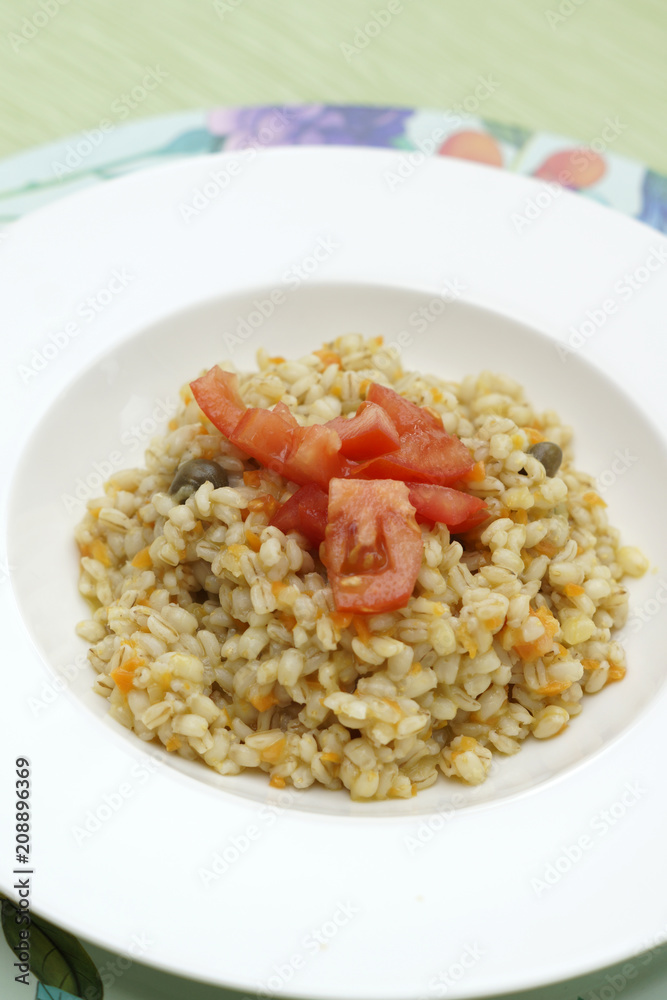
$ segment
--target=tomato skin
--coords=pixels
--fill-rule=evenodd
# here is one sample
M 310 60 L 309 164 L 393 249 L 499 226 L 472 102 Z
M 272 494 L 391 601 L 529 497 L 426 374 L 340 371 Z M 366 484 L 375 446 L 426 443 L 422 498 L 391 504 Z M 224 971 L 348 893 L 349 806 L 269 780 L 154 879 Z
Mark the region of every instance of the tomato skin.
M 403 482 L 378 480 L 332 479 L 329 490 L 328 518 L 324 556 L 335 604 L 339 612 L 378 613 L 404 607 L 412 594 L 422 563 L 423 548 L 421 532 L 415 520 L 415 510 L 409 500 L 409 489 Z
M 236 374 L 224 371 L 218 366 L 214 366 L 204 375 L 190 383 L 190 387 L 200 408 L 212 423 L 228 438 L 238 424 L 246 409 L 238 389 L 238 378 Z
M 349 419 L 341 416 L 329 421 L 326 425 L 338 433 L 342 442 L 341 451 L 347 458 L 361 461 L 398 450 L 400 442 L 398 431 L 387 411 L 375 403 L 367 401 L 360 404 L 354 416 Z
M 400 448 L 395 452 L 360 464 L 351 474 L 370 479 L 395 479 L 405 481 L 415 481 L 447 486 L 462 478 L 475 464 L 469 449 L 454 435 L 447 434 L 440 420 L 425 409 L 402 397 L 392 389 L 373 383 L 368 392 L 367 399 L 383 407 L 391 418 L 400 435 Z
M 349 464 L 340 454 L 340 439 L 336 432 L 325 425 L 315 424 L 307 427 L 299 427 L 293 432 L 292 449 L 284 463 L 283 475 L 294 482 L 304 485 L 314 483 L 326 491 L 332 478 L 344 475 Z
M 253 407 L 246 410 L 235 429 L 227 435 L 230 441 L 247 454 L 254 458 L 265 467 L 279 474 L 283 473 L 285 460 L 293 447 L 293 430 L 287 426 L 282 417 L 267 409 Z
M 327 524 L 328 504 L 328 494 L 312 483 L 301 487 L 276 511 L 270 522 L 286 534 L 292 531 L 297 531 L 304 535 L 315 547 L 325 540 L 325 532 Z
M 410 503 L 415 507 L 416 513 L 427 521 L 444 523 L 452 533 L 460 533 L 480 524 L 489 516 L 488 508 L 483 500 L 458 490 L 431 484 L 408 483 Z

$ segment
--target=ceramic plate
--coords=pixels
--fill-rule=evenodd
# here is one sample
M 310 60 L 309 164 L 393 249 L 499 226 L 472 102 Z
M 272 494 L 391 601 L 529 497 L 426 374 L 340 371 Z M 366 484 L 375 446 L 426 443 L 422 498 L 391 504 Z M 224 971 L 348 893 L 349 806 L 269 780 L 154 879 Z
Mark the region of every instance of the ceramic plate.
M 667 540 L 661 507 L 667 484 L 664 318 L 667 313 L 667 244 L 660 234 L 591 202 L 500 171 L 455 160 L 420 161 L 389 151 L 321 148 L 218 155 L 142 173 L 73 196 L 23 219 L 0 245 L 1 413 L 3 436 L 2 516 L 7 532 L 0 587 L 6 701 L 2 787 L 10 788 L 18 756 L 32 762 L 32 904 L 35 911 L 105 947 L 184 976 L 260 993 L 315 998 L 477 997 L 543 985 L 613 963 L 655 944 L 667 925 L 667 904 L 652 888 L 663 871 L 667 810 L 659 742 L 667 702 L 664 677 Z M 86 502 L 114 470 L 141 462 L 143 450 L 174 412 L 179 385 L 224 356 L 251 367 L 258 346 L 291 357 L 349 330 L 382 336 L 401 350 L 404 365 L 454 378 L 485 368 L 508 373 L 522 382 L 539 409 L 554 408 L 575 430 L 577 465 L 596 475 L 612 521 L 652 562 L 648 575 L 631 583 L 631 614 L 624 633 L 630 665 L 626 680 L 586 700 L 582 714 L 558 740 L 528 743 L 515 758 L 500 759 L 484 786 L 470 790 L 442 780 L 410 801 L 353 804 L 344 793 L 278 791 L 251 774 L 227 779 L 143 743 L 107 718 L 73 625 L 87 613 L 77 590 L 77 554 L 71 534 Z M 15 841 L 12 811 L 2 816 L 3 844 Z

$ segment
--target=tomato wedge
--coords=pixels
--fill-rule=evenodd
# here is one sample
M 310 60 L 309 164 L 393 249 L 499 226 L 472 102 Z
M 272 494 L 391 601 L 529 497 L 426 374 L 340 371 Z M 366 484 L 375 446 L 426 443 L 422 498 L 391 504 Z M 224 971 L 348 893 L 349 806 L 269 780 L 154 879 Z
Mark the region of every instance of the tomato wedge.
M 397 451 L 359 464 L 351 474 L 369 479 L 391 479 L 429 483 L 447 486 L 460 479 L 473 467 L 474 461 L 470 452 L 458 437 L 446 433 L 440 420 L 423 408 L 402 397 L 392 389 L 372 383 L 366 399 L 379 405 L 387 412 L 399 432 L 400 446 Z
M 409 500 L 408 486 L 403 482 L 383 480 L 332 479 L 329 490 L 328 523 L 326 530 L 325 561 L 336 608 L 341 612 L 374 613 L 388 611 L 405 606 L 413 591 L 421 566 L 423 549 L 421 532 L 415 520 L 415 510 Z
M 315 485 L 311 484 L 300 487 L 274 514 L 270 523 L 278 528 L 286 534 L 291 531 L 297 531 L 304 535 L 312 544 L 318 546 L 325 538 L 325 531 L 327 523 L 328 505 L 328 494 Z
M 204 375 L 190 383 L 190 387 L 197 402 L 203 412 L 209 419 L 228 439 L 246 410 L 246 406 L 240 396 L 238 388 L 238 378 L 236 374 L 224 371 L 218 366 L 214 366 Z
M 430 484 L 408 483 L 410 501 L 419 516 L 429 521 L 443 523 L 452 533 L 461 533 L 481 524 L 490 515 L 485 502 L 481 499 L 455 489 Z
M 352 419 L 341 416 L 329 421 L 326 425 L 338 433 L 342 441 L 341 451 L 346 457 L 359 461 L 365 460 L 397 450 L 400 444 L 399 434 L 387 411 L 375 403 L 367 401 L 360 404 Z

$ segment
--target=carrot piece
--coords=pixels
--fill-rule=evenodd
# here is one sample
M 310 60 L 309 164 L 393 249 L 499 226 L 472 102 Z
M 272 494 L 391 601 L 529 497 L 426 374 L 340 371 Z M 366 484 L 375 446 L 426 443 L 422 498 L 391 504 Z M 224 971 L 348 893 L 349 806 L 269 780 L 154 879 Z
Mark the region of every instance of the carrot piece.
M 280 789 L 284 789 L 286 787 L 286 783 L 284 778 L 278 775 L 275 775 L 270 778 L 269 785 L 272 787 Z
M 539 553 L 547 556 L 551 559 L 559 551 L 557 546 L 552 542 L 547 539 L 544 539 L 534 546 L 535 550 Z
M 583 595 L 585 592 L 584 588 L 581 586 L 573 583 L 565 584 L 564 591 L 565 595 L 571 598 Z
M 594 670 L 600 668 L 600 661 L 595 659 L 583 658 L 581 661 L 583 667 L 587 670 Z
M 278 700 L 273 692 L 271 692 L 265 695 L 256 695 L 250 698 L 251 705 L 260 712 L 265 711 L 278 703 Z
M 607 505 L 605 501 L 594 491 L 589 491 L 584 493 L 582 499 L 585 504 L 590 507 L 599 506 L 606 507 Z
M 367 623 L 366 617 L 361 615 L 354 615 L 352 618 L 352 624 L 354 625 L 357 635 L 361 642 L 367 644 L 371 638 L 372 635 Z
M 245 535 L 246 541 L 249 547 L 255 552 L 259 552 L 261 545 L 261 541 L 259 536 L 254 532 L 250 529 L 245 529 Z
M 335 628 L 341 630 L 347 628 L 351 623 L 355 616 L 349 613 L 338 612 L 334 611 L 329 616 Z
M 339 354 L 326 348 L 323 348 L 312 352 L 321 360 L 325 367 L 327 367 L 332 364 L 335 364 L 342 368 L 342 360 Z
M 486 477 L 485 463 L 480 460 L 474 464 L 471 470 L 462 478 L 467 482 L 482 482 Z
M 626 675 L 627 670 L 625 666 L 611 662 L 607 681 L 608 683 L 622 680 Z
M 526 642 L 521 641 L 514 643 L 513 647 L 521 659 L 527 662 L 531 662 L 551 652 L 554 645 L 553 639 L 559 628 L 559 623 L 551 614 L 546 607 L 541 607 L 536 610 L 530 609 L 530 615 L 538 618 L 544 626 L 544 633 L 534 641 Z
M 260 487 L 261 483 L 261 477 L 258 470 L 246 470 L 243 474 L 244 485 L 254 488 Z
M 260 752 L 260 757 L 262 761 L 270 763 L 277 763 L 281 756 L 285 748 L 286 742 L 285 738 L 280 738 Z
M 545 440 L 544 435 L 537 429 L 533 427 L 523 427 L 524 430 L 528 438 L 531 445 L 534 444 L 539 443 Z
M 131 562 L 131 563 L 135 568 L 146 569 L 152 565 L 152 560 L 149 551 L 149 547 L 146 547 L 137 552 Z
M 342 763 L 342 757 L 339 753 L 335 752 L 323 752 L 320 757 L 322 761 L 334 763 Z
M 528 517 L 526 509 L 520 509 L 513 512 L 513 518 L 516 524 L 525 525 L 528 523 Z
M 144 660 L 139 657 L 132 657 L 111 671 L 110 675 L 121 692 L 126 695 L 134 687 L 134 676 L 136 669 L 144 665 Z

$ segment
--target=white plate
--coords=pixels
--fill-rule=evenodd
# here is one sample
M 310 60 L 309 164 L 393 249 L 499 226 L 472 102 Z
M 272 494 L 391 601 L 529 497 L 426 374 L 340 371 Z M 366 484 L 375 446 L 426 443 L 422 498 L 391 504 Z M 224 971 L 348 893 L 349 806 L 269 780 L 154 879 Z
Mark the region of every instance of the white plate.
M 33 766 L 34 910 L 104 946 L 181 975 L 252 991 L 316 998 L 475 997 L 539 986 L 615 962 L 655 943 L 667 923 L 667 907 L 652 887 L 662 871 L 667 812 L 658 740 L 666 704 L 664 669 L 667 544 L 661 501 L 667 491 L 667 400 L 661 381 L 664 317 L 667 312 L 667 241 L 648 228 L 564 192 L 526 226 L 516 226 L 528 203 L 547 200 L 535 182 L 451 159 L 432 159 L 409 171 L 401 153 L 330 149 L 274 150 L 252 159 L 227 154 L 138 174 L 57 203 L 21 221 L 0 247 L 1 415 L 5 432 L 2 499 L 9 566 L 2 574 L 0 609 L 6 682 L 2 787 L 10 787 L 13 758 L 27 755 Z M 653 571 L 633 585 L 628 678 L 584 703 L 584 712 L 557 741 L 527 745 L 517 757 L 500 761 L 489 782 L 476 791 L 442 782 L 410 801 L 361 805 L 324 791 L 276 792 L 252 776 L 225 779 L 149 748 L 108 720 L 72 628 L 86 612 L 76 591 L 76 553 L 70 536 L 85 499 L 113 469 L 138 462 L 150 437 L 164 426 L 181 383 L 230 352 L 240 365 L 250 365 L 258 345 L 292 356 L 351 328 L 400 343 L 406 365 L 455 377 L 487 367 L 517 376 L 539 407 L 553 407 L 575 427 L 578 464 L 599 476 L 613 522 L 651 557 Z M 2 843 L 13 843 L 13 815 L 2 813 Z M 270 310 L 271 291 L 283 299 Z

